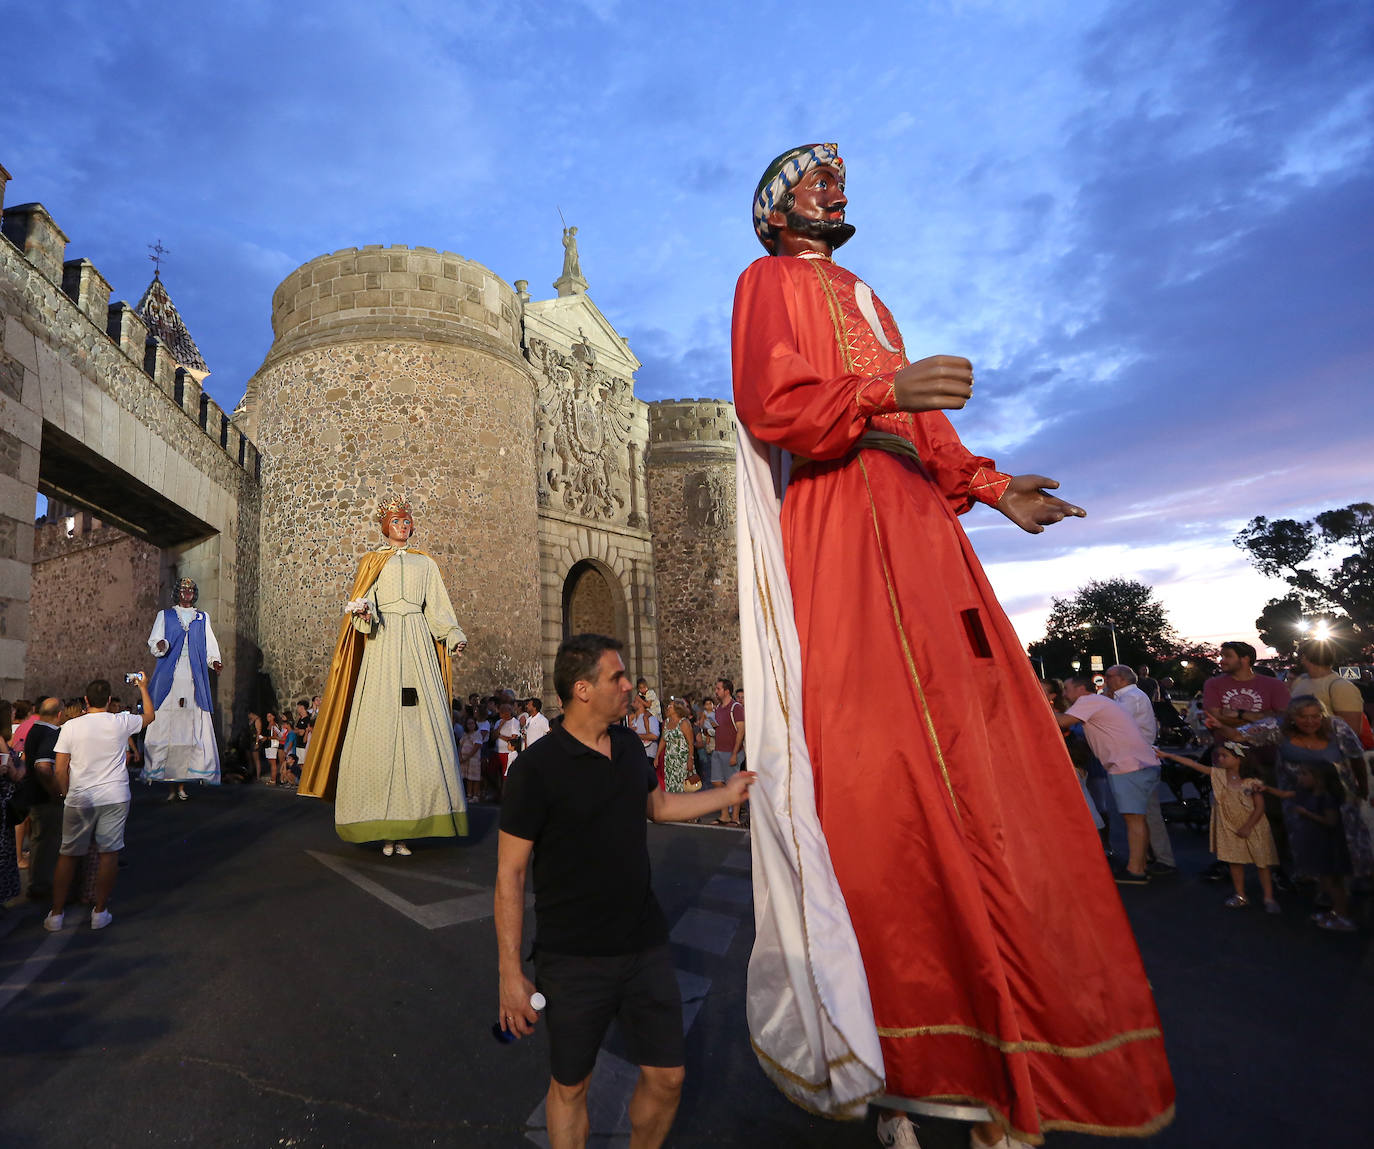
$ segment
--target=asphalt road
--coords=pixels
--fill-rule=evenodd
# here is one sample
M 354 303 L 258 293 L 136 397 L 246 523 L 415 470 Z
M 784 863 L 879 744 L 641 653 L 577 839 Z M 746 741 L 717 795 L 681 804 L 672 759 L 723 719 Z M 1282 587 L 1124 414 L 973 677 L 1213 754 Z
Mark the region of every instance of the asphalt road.
M 24 906 L 0 918 L 0 1146 L 10 1149 L 86 1146 L 358 1147 L 407 1145 L 515 1148 L 543 1143 L 541 1102 L 548 1075 L 543 1037 L 501 1047 L 491 1038 L 496 978 L 491 896 L 495 870 L 495 809 L 477 807 L 471 837 L 458 844 L 422 844 L 405 860 L 339 842 L 329 806 L 261 786 L 192 790 L 192 802 L 167 804 L 138 785 L 110 929 L 93 933 L 73 908 L 60 935 L 42 931 L 40 910 Z M 1178 1120 L 1149 1146 L 1294 1147 L 1353 1143 L 1367 1132 L 1374 1026 L 1374 961 L 1367 901 L 1359 936 L 1327 935 L 1309 926 L 1305 900 L 1288 894 L 1282 918 L 1220 909 L 1227 890 L 1194 877 L 1206 864 L 1205 836 L 1174 830 L 1184 876 L 1124 893 L 1161 1009 L 1179 1090 Z M 670 1146 L 872 1149 L 872 1121 L 844 1125 L 812 1117 L 783 1101 L 757 1068 L 742 1020 L 745 970 L 752 934 L 747 842 L 743 833 L 695 827 L 650 827 L 656 886 L 671 925 L 687 1028 L 688 1082 Z M 626 1145 L 623 1109 L 632 1075 L 613 1031 L 592 1091 L 593 1144 Z M 967 1145 L 963 1129 L 926 1121 L 919 1136 L 925 1149 Z M 1117 1143 L 1060 1134 L 1047 1142 L 1056 1149 Z

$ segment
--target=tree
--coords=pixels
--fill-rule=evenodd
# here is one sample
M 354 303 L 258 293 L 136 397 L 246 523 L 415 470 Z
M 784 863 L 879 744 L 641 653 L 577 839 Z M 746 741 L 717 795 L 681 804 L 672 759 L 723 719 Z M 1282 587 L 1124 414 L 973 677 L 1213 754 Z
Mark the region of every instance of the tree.
M 1293 589 L 1288 595 L 1269 601 L 1256 624 L 1262 640 L 1288 655 L 1299 637 L 1298 621 L 1319 617 L 1330 623 L 1333 637 L 1361 650 L 1374 646 L 1374 503 L 1356 503 L 1320 513 L 1306 523 L 1288 519 L 1270 520 L 1262 516 L 1252 519 L 1234 540 L 1261 575 L 1281 579 Z
M 1045 637 L 1029 646 L 1029 655 L 1047 674 L 1064 675 L 1071 673 L 1073 660 L 1080 660 L 1082 672 L 1089 672 L 1091 654 L 1101 655 L 1105 666 L 1117 660 L 1113 652 L 1112 631 L 1114 627 L 1118 661 L 1133 668 L 1143 664 L 1154 665 L 1177 654 L 1179 641 L 1162 604 L 1155 600 L 1152 588 L 1142 582 L 1124 578 L 1090 581 L 1068 598 L 1053 598 Z

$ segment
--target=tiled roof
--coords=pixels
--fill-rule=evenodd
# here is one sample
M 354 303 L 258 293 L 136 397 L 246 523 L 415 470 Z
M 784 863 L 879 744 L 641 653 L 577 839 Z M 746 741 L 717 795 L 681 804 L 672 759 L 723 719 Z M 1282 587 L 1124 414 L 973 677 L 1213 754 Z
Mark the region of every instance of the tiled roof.
M 135 309 L 148 326 L 150 334 L 158 337 L 167 347 L 178 365 L 189 370 L 208 373 L 208 368 L 161 280 L 156 272 Z

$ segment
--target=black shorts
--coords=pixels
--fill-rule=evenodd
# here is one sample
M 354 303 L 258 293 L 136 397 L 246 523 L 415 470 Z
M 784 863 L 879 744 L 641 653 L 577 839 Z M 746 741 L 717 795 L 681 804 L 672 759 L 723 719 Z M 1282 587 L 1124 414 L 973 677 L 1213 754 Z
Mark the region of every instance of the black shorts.
M 678 1067 L 685 1062 L 681 997 L 670 949 L 666 944 L 633 954 L 608 956 L 567 955 L 538 950 L 534 957 L 536 986 L 548 1001 L 543 1016 L 549 1036 L 552 1077 L 562 1085 L 577 1085 L 591 1075 L 598 1052 L 612 1020 L 618 1021 L 631 1060 L 639 1066 Z

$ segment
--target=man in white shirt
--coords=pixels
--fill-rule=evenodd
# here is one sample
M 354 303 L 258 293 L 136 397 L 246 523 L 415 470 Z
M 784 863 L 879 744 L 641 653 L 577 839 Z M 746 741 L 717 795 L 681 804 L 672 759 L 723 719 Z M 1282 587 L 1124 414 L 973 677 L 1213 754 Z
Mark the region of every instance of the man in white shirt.
M 62 842 L 54 878 L 52 909 L 43 922 L 45 929 L 55 933 L 63 928 L 65 904 L 79 858 L 87 854 L 93 835 L 99 858 L 95 899 L 91 915 L 91 929 L 103 929 L 113 918 L 106 905 L 114 886 L 130 801 L 126 753 L 128 740 L 154 721 L 155 712 L 143 673 L 136 680 L 142 699 L 142 714 L 109 712 L 111 689 L 108 680 L 94 679 L 86 689 L 87 713 L 62 725 L 55 748 L 55 770 L 59 792 L 65 797 Z
M 1147 745 L 1153 746 L 1158 738 L 1158 722 L 1152 702 L 1139 686 L 1136 673 L 1124 665 L 1114 665 L 1103 673 L 1109 696 L 1127 711 L 1135 723 Z M 1152 874 L 1158 876 L 1171 876 L 1178 873 L 1171 842 L 1162 813 L 1158 785 L 1150 794 L 1146 817 L 1150 846 L 1155 859 L 1150 868 Z
M 502 779 L 507 775 L 518 754 L 517 743 L 521 734 L 520 722 L 515 718 L 512 703 L 502 702 L 500 708 L 496 744 Z
M 527 749 L 550 731 L 550 722 L 542 713 L 542 703 L 540 699 L 532 697 L 526 701 L 525 708 L 526 712 L 522 720 L 522 726 L 524 741 L 524 749 Z

